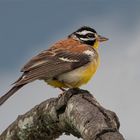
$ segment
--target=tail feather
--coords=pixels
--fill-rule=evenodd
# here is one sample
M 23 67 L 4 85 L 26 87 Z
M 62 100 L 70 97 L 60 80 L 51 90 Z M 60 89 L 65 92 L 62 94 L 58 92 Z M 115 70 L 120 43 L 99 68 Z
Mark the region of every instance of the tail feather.
M 25 85 L 23 84 L 24 85 L 20 85 L 16 86 L 16 85 L 11 88 L 6 94 L 1 97 L 0 98 L 0 106 L 11 96 L 17 91 Z

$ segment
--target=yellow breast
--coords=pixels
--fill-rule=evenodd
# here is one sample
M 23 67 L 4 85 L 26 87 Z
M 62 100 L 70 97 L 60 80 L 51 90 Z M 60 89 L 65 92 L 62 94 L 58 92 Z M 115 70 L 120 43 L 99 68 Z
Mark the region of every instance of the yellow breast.
M 99 64 L 99 59 L 98 61 L 94 60 L 94 61 L 90 63 L 87 67 L 85 71 L 84 70 L 81 76 L 81 79 L 79 83 L 79 87 L 80 86 L 87 83 L 92 77 L 95 73 L 97 69 Z
M 47 80 L 46 82 L 50 85 L 56 87 L 71 88 L 80 87 L 82 85 L 87 83 L 95 73 L 98 67 L 100 62 L 99 57 L 98 55 L 98 57 L 93 59 L 93 61 L 84 66 L 81 67 L 66 73 L 60 75 L 57 80 Z M 99 45 L 99 41 L 97 40 L 96 40 L 93 46 L 93 48 L 97 51 Z
M 85 84 L 89 81 L 96 71 L 99 64 L 99 58 L 98 60 L 94 60 L 86 65 L 82 67 L 76 69 L 70 72 L 68 72 L 59 76 L 58 79 L 59 80 L 50 80 L 48 81 L 49 80 L 45 81 L 50 85 L 56 87 L 70 88 L 79 87 L 84 84 Z

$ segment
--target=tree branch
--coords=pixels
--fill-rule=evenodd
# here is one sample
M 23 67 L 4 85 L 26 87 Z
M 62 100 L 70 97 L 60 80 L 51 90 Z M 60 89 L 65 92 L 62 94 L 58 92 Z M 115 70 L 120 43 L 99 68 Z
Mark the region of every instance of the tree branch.
M 114 112 L 107 110 L 101 106 L 91 94 L 87 91 L 79 89 L 70 89 L 65 92 L 61 97 L 57 98 L 53 98 L 45 101 L 35 107 L 25 114 L 18 117 L 15 122 L 14 122 L 1 134 L 0 139 L 1 140 L 54 140 L 64 133 L 68 135 L 71 134 L 77 137 L 77 138 L 81 138 L 85 140 L 124 140 L 123 136 L 119 132 L 119 126 L 120 126 L 118 118 Z

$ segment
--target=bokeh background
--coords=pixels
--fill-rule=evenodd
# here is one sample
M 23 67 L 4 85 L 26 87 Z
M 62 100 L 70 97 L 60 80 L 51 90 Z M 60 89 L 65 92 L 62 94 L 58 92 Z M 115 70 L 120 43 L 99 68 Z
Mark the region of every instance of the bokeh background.
M 140 86 L 140 10 L 140 0 L 65 0 L 0 0 L 0 96 L 2 96 L 5 92 L 11 88 L 10 84 L 16 80 L 20 74 L 20 68 L 34 55 L 45 49 L 58 40 L 64 38 L 69 34 L 85 24 L 96 29 L 98 33 L 109 38 L 109 41 L 100 45 L 101 64 L 94 78 L 89 83 L 89 84 L 82 87 L 94 93 L 94 95 L 103 106 L 116 112 L 120 119 L 121 125 L 120 130 L 127 140 L 139 140 L 140 98 L 139 88 Z M 41 81 L 36 81 L 21 89 L 18 93 L 9 99 L 0 109 L 0 132 L 1 132 L 20 115 L 26 112 L 36 105 L 49 98 L 58 96 L 59 90 L 51 88 Z M 71 140 L 77 140 L 72 136 L 69 137 L 63 136 L 58 139 L 62 140 L 66 139 Z

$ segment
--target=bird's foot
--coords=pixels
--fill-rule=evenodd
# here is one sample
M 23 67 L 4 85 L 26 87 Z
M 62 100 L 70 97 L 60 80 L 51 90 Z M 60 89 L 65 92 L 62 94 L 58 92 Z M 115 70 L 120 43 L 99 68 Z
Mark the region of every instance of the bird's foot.
M 58 98 L 62 97 L 65 93 L 66 89 L 60 87 L 59 89 L 63 92 L 59 94 Z
M 61 87 L 59 89 L 64 92 L 67 90 Z

